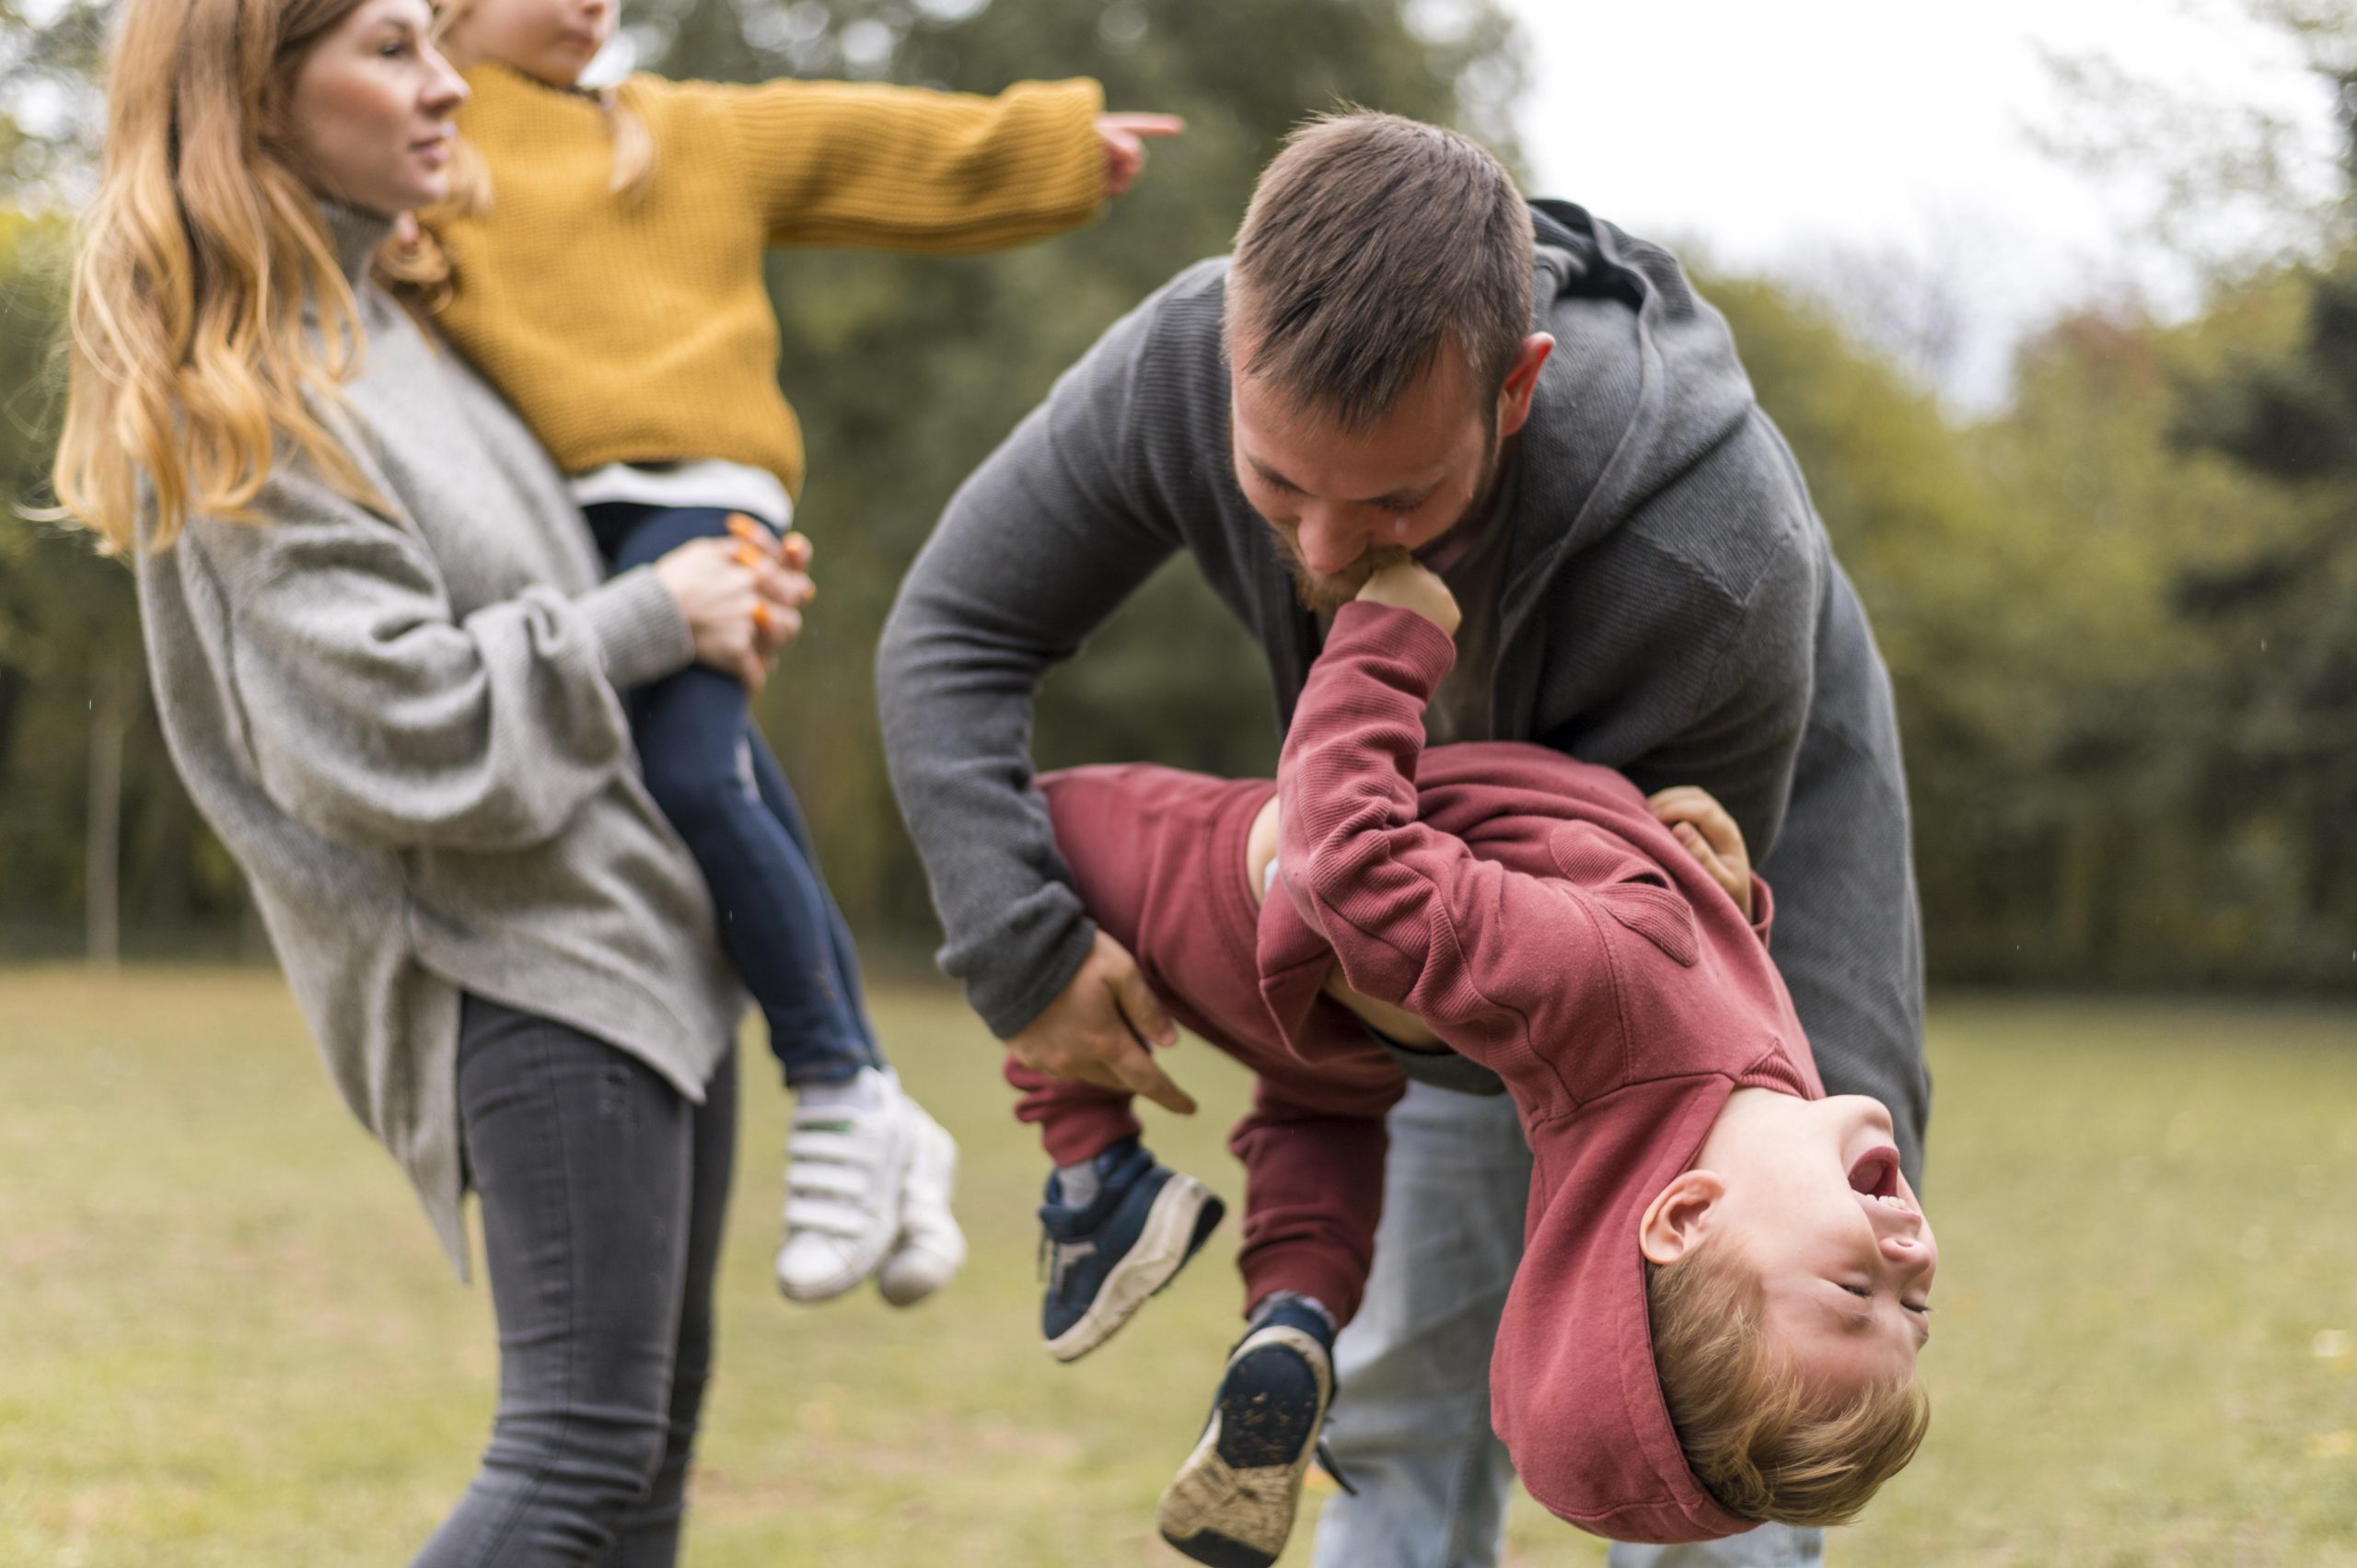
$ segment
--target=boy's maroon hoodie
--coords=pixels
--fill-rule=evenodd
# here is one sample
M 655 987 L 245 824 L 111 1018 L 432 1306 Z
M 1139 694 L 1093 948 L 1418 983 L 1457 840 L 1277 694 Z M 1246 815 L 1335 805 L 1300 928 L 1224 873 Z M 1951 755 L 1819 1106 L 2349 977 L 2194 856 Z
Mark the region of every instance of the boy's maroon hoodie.
M 1637 1226 L 1646 1204 L 1691 1163 L 1731 1091 L 1747 1085 L 1817 1098 L 1824 1093 L 1787 994 L 1767 955 L 1768 889 L 1755 885 L 1756 922 L 1747 919 L 1620 775 L 1535 746 L 1505 743 L 1449 747 L 1420 778 L 1425 703 L 1456 658 L 1450 637 L 1412 611 L 1357 602 L 1341 609 L 1308 681 L 1282 753 L 1280 869 L 1291 900 L 1270 899 L 1258 936 L 1263 993 L 1290 1046 L 1314 1055 L 1335 1032 L 1320 1022 L 1319 985 L 1334 958 L 1354 990 L 1412 1012 L 1453 1049 L 1497 1071 L 1515 1098 L 1535 1157 L 1523 1260 L 1504 1311 L 1492 1365 L 1493 1422 L 1531 1495 L 1569 1522 L 1620 1540 L 1669 1543 L 1721 1538 L 1752 1527 L 1713 1503 L 1684 1461 L 1655 1367 Z

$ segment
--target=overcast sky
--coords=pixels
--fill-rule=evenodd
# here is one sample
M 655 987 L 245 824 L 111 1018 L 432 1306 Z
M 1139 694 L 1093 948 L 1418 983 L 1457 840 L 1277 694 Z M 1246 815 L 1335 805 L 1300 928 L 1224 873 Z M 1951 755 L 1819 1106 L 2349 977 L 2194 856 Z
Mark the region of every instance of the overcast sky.
M 1532 42 L 1522 133 L 1536 183 L 1648 237 L 1695 242 L 1727 264 L 1805 271 L 1830 248 L 1916 257 L 1970 297 L 1977 342 L 1956 373 L 1967 401 L 1983 401 L 2002 377 L 2004 338 L 2067 302 L 2132 288 L 2173 310 L 2190 302 L 2184 274 L 2132 232 L 2147 199 L 2059 163 L 2031 144 L 2029 130 L 2060 125 L 2064 107 L 2040 51 L 2104 54 L 2138 75 L 2188 88 L 2206 99 L 2269 106 L 2312 124 L 2317 147 L 2331 145 L 2327 99 L 2281 36 L 2245 18 L 2234 0 L 1803 0 L 1766 6 L 1755 0 L 1506 0 Z

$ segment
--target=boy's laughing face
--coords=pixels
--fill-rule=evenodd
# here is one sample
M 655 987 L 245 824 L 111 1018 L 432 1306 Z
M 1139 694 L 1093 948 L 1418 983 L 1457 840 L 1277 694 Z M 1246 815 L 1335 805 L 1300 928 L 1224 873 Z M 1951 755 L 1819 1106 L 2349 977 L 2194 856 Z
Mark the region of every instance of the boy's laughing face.
M 1929 1339 L 1929 1296 L 1939 1260 L 1934 1235 L 1900 1168 L 1888 1112 L 1878 1101 L 1860 1095 L 1809 1100 L 1764 1089 L 1739 1089 L 1730 1098 L 1691 1168 L 1674 1179 L 1647 1209 L 1640 1226 L 1640 1246 L 1654 1263 L 1675 1262 L 1708 1239 L 1732 1247 L 1758 1271 L 1765 1314 L 1764 1331 L 1810 1387 L 1836 1399 L 1872 1381 L 1911 1378 L 1918 1352 Z

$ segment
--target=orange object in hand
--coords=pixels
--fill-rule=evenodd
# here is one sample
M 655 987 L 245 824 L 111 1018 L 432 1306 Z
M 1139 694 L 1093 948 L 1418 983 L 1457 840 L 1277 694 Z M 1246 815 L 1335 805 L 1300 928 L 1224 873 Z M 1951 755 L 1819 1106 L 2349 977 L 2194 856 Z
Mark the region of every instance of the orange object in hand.
M 757 600 L 751 609 L 751 620 L 756 628 L 765 633 L 770 629 L 772 622 L 771 609 L 766 601 Z

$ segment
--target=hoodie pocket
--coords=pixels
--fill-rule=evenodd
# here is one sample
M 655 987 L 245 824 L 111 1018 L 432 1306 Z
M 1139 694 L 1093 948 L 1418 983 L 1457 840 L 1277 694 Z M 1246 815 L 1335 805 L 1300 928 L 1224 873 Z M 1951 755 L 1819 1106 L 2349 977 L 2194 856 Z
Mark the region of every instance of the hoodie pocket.
M 1550 838 L 1550 853 L 1563 876 L 1623 926 L 1646 939 L 1680 966 L 1692 967 L 1699 959 L 1699 940 L 1690 904 L 1661 866 L 1633 851 L 1627 843 L 1591 823 L 1569 822 L 1557 829 Z

